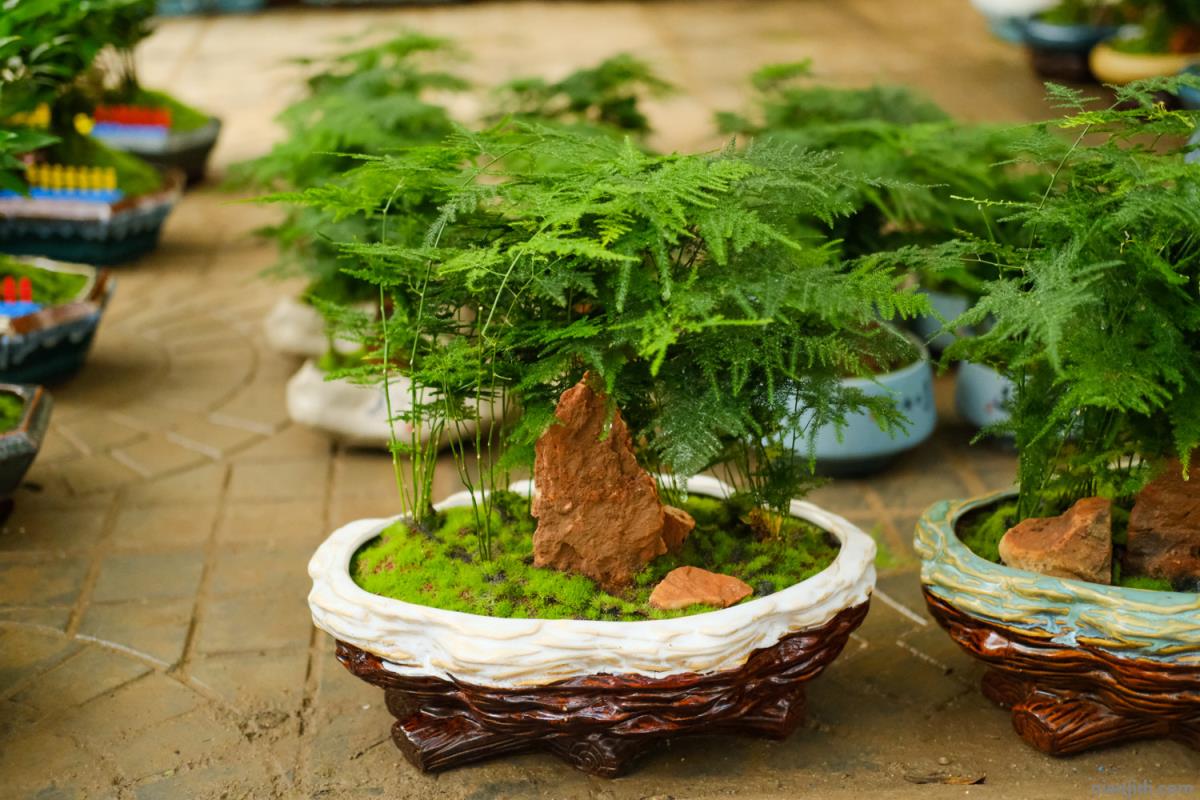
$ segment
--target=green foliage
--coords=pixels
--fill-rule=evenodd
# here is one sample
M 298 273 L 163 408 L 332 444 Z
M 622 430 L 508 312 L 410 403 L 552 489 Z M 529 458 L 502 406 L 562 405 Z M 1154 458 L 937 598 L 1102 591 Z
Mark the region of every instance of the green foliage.
M 432 401 L 416 396 L 403 418 L 420 426 L 454 425 L 500 394 L 523 409 L 522 421 L 506 435 L 505 467 L 531 464 L 534 442 L 548 424 L 560 393 L 589 371 L 622 410 L 649 469 L 688 476 L 719 462 L 730 466 L 759 502 L 780 509 L 812 479 L 809 462 L 793 455 L 811 450 L 810 436 L 819 425 L 866 407 L 886 426 L 903 420 L 888 398 L 869 398 L 840 384 L 842 376 L 864 374 L 909 346 L 904 338 L 873 324 L 877 316 L 912 315 L 925 306 L 920 299 L 896 291 L 896 277 L 870 262 L 842 263 L 823 239 L 789 237 L 787 228 L 799 213 L 827 227 L 850 210 L 843 189 L 854 180 L 825 155 L 771 145 L 699 155 L 648 155 L 629 143 L 562 129 L 509 124 L 479 133 L 462 132 L 437 145 L 366 160 L 338 183 L 291 197 L 335 216 L 365 215 L 382 230 L 378 242 L 344 244 L 341 250 L 357 262 L 351 273 L 378 286 L 390 309 L 367 346 L 382 359 L 364 366 L 359 378 L 383 380 L 394 356 L 404 357 L 406 373 L 436 396 Z M 380 212 L 397 196 L 431 199 L 441 210 L 423 241 L 386 232 L 404 211 Z M 419 518 L 428 513 L 427 492 L 418 492 L 407 508 Z M 799 426 L 800 408 L 813 412 L 812 426 Z
M 1109 0 L 1063 0 L 1054 7 L 1039 14 L 1037 18 L 1048 23 L 1060 25 L 1109 25 L 1120 24 L 1127 21 L 1128 0 L 1123 4 L 1114 3 Z
M 766 66 L 752 76 L 755 110 L 749 117 L 726 112 L 716 117 L 723 131 L 761 138 L 768 137 L 810 150 L 836 152 L 840 165 L 861 179 L 844 186 L 845 200 L 853 210 L 833 229 L 848 256 L 855 257 L 916 245 L 928 245 L 963 236 L 991 239 L 1005 234 L 996 224 L 1000 212 L 994 204 L 1027 196 L 1042 181 L 1037 174 L 1012 164 L 1024 132 L 1006 126 L 957 123 L 937 106 L 903 88 L 882 86 L 846 89 L 810 84 L 811 64 L 806 62 Z M 991 274 L 978 259 L 955 263 L 938 262 L 938 269 L 921 273 L 921 283 L 928 288 L 946 287 L 973 295 Z M 896 259 L 903 270 L 915 266 Z
M 438 93 L 462 91 L 469 84 L 439 65 L 459 56 L 448 41 L 415 33 L 403 33 L 384 42 L 323 59 L 301 62 L 317 70 L 308 81 L 309 96 L 286 108 L 278 118 L 286 136 L 265 155 L 232 167 L 232 184 L 291 191 L 333 183 L 363 155 L 378 155 L 440 140 L 454 129 L 447 111 L 434 100 Z M 378 300 L 378 290 L 343 272 L 339 254 L 331 242 L 376 241 L 379 228 L 365 215 L 327 213 L 312 207 L 292 206 L 283 222 L 262 232 L 279 243 L 281 254 L 280 274 L 303 274 L 309 279 L 308 296 L 343 304 Z M 393 236 L 405 225 L 422 235 L 436 209 L 409 198 L 397 198 L 392 210 L 408 212 L 391 224 Z M 271 199 L 286 202 L 286 193 Z
M 88 280 L 87 276 L 82 274 L 43 269 L 30 263 L 11 256 L 0 254 L 0 278 L 11 276 L 18 279 L 24 277 L 29 278 L 35 301 L 44 306 L 61 304 L 77 300 Z
M 642 135 L 650 133 L 649 121 L 638 106 L 644 98 L 665 96 L 676 91 L 674 86 L 657 76 L 649 65 L 628 54 L 619 54 L 603 61 L 595 67 L 579 69 L 558 82 L 548 82 L 540 77 L 520 78 L 501 85 L 496 91 L 498 110 L 492 117 L 493 122 L 508 116 L 527 121 L 551 122 Z
M 0 433 L 7 433 L 19 425 L 24 415 L 25 401 L 18 395 L 6 392 L 0 392 Z
M 130 47 L 148 33 L 146 22 L 153 12 L 153 0 L 14 0 L 6 4 L 0 22 L 0 125 L 10 126 L 0 130 L 0 187 L 21 191 L 27 188 L 21 174 L 21 162 L 15 156 L 48 146 L 51 159 L 66 164 L 118 167 L 118 184 L 127 194 L 138 194 L 157 188 L 162 182 L 155 170 L 136 158 L 115 153 L 92 143 L 74 130 L 75 114 L 91 110 L 91 103 L 80 89 L 80 76 L 92 67 L 99 55 L 109 46 Z M 14 115 L 31 111 L 44 102 L 52 109 L 50 129 L 44 133 L 22 130 L 6 122 Z
M 1110 43 L 1123 52 L 1151 54 L 1194 51 L 1200 43 L 1200 5 L 1193 0 L 1124 0 L 1122 7 L 1128 18 L 1137 23 L 1129 34 L 1124 33 Z
M 495 497 L 493 531 L 496 556 L 483 560 L 477 550 L 477 519 L 471 507 L 450 509 L 417 531 L 404 522 L 395 523 L 359 549 L 351 563 L 351 575 L 357 584 L 372 593 L 438 608 L 499 617 L 599 619 L 623 621 L 670 618 L 712 610 L 703 604 L 676 611 L 655 610 L 647 604 L 651 590 L 672 568 L 688 565 L 717 570 L 748 582 L 757 596 L 788 588 L 832 564 L 840 548 L 830 535 L 809 524 L 790 518 L 776 537 L 760 538 L 741 518 L 742 507 L 696 496 L 686 501 L 685 508 L 696 517 L 697 525 L 680 552 L 656 558 L 639 573 L 628 591 L 618 596 L 606 592 L 586 577 L 532 566 L 532 536 L 535 526 L 526 498 L 503 491 Z
M 1125 501 L 1174 455 L 1182 459 L 1185 471 L 1200 440 L 1200 221 L 1200 166 L 1185 163 L 1179 145 L 1197 126 L 1194 113 L 1168 110 L 1154 100 L 1158 92 L 1176 89 L 1182 79 L 1156 79 L 1118 88 L 1115 105 L 1099 111 L 1086 111 L 1086 98 L 1074 90 L 1051 86 L 1051 98 L 1070 113 L 1061 120 L 1032 128 L 1028 157 L 1057 176 L 1041 193 L 1007 206 L 1006 225 L 1017 227 L 1031 240 L 1026 248 L 993 243 L 980 255 L 1000 271 L 980 302 L 955 324 L 991 326 L 982 336 L 958 341 L 946 355 L 996 366 L 1016 382 L 1011 419 L 1002 429 L 1014 435 L 1019 452 L 1019 519 L 1046 515 L 1047 509 L 1095 494 Z M 961 258 L 961 249 L 951 245 L 941 251 L 947 259 Z M 1064 154 L 1060 136 L 1062 131 L 1076 138 Z M 972 253 L 982 250 L 980 242 L 969 243 Z

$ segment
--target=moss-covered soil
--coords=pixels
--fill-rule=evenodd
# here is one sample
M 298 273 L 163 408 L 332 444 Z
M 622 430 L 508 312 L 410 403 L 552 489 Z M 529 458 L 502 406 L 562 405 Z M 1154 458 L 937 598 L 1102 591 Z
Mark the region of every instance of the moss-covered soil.
M 371 593 L 444 609 L 509 618 L 567 618 L 627 621 L 667 618 L 713 610 L 699 605 L 676 611 L 652 609 L 647 601 L 653 588 L 672 568 L 689 565 L 739 577 L 754 589 L 751 599 L 782 590 L 817 573 L 834 562 L 840 544 L 827 532 L 799 520 L 787 518 L 778 534 L 762 535 L 744 507 L 711 498 L 691 497 L 683 505 L 698 521 L 680 554 L 665 554 L 647 565 L 627 591 L 619 596 L 607 593 L 589 578 L 532 566 L 532 536 L 536 523 L 529 513 L 529 499 L 505 491 L 496 496 L 490 560 L 481 560 L 477 545 L 475 512 L 470 507 L 446 510 L 428 530 L 414 530 L 406 521 L 394 524 L 359 549 L 351 564 L 351 575 L 357 584 Z
M 76 300 L 88 281 L 88 276 L 72 272 L 64 272 L 42 269 L 9 256 L 0 255 L 0 279 L 8 275 L 16 279 L 28 277 L 31 283 L 34 302 L 44 306 L 58 305 Z
M 169 110 L 171 114 L 171 129 L 176 132 L 187 132 L 198 129 L 206 125 L 210 119 L 209 115 L 191 106 L 164 92 L 142 88 L 138 89 L 137 95 L 128 102 L 133 105 Z
M 20 422 L 24 412 L 25 400 L 20 396 L 7 392 L 0 392 L 0 433 L 6 433 L 14 429 Z
M 973 510 L 961 517 L 956 527 L 957 536 L 972 552 L 993 563 L 1002 563 L 998 550 L 1000 540 L 1017 519 L 1017 503 L 1013 500 Z M 1127 531 L 1131 501 L 1113 503 L 1112 520 L 1114 548 L 1112 584 L 1120 587 L 1166 591 L 1175 590 L 1169 581 L 1140 575 L 1122 574 L 1121 561 L 1127 539 Z M 1052 515 L 1061 513 L 1067 509 L 1061 508 L 1048 513 Z
M 118 187 L 127 196 L 138 196 L 156 191 L 163 186 L 163 176 L 156 168 L 134 155 L 115 150 L 88 136 L 71 135 L 63 137 L 61 141 L 49 148 L 51 163 L 81 166 L 112 167 L 116 170 Z

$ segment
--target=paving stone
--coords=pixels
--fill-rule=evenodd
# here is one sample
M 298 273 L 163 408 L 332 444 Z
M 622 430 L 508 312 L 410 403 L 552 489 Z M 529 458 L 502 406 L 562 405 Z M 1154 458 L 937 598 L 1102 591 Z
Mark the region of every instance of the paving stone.
M 205 654 L 249 652 L 307 646 L 311 637 L 312 625 L 305 599 L 306 590 L 291 593 L 245 594 L 210 600 L 207 605 L 205 616 L 199 627 L 198 652 Z
M 280 709 L 292 714 L 300 708 L 310 660 L 307 647 L 289 651 L 257 652 L 198 656 L 192 663 L 189 670 L 191 676 L 215 691 L 223 698 L 241 711 L 249 712 L 264 709 Z
M 215 423 L 203 418 L 190 418 L 181 422 L 165 434 L 168 440 L 178 445 L 194 451 L 212 459 L 219 459 L 262 438 L 260 434 L 240 428 Z
M 48 551 L 60 553 L 91 550 L 103 531 L 106 513 L 92 510 L 68 508 L 51 511 L 35 510 L 24 504 L 18 504 L 0 529 L 0 551 Z
M 26 629 L 0 629 L 0 697 L 6 697 L 17 687 L 26 683 L 78 651 L 81 645 L 63 637 Z
M 216 502 L 224 487 L 228 467 L 223 464 L 208 464 L 173 476 L 139 483 L 126 489 L 124 495 L 126 502 L 132 506 L 174 506 L 185 504 L 189 506 L 199 503 Z
M 235 502 L 249 499 L 272 500 L 310 499 L 321 494 L 328 472 L 328 459 L 298 459 L 282 462 L 242 462 L 233 464 L 230 488 L 230 499 Z
M 155 434 L 140 441 L 136 444 L 113 451 L 113 457 L 136 471 L 144 477 L 151 478 L 170 473 L 175 473 L 192 466 L 205 462 L 209 458 L 193 448 L 187 448 L 170 440 L 165 434 Z
M 104 558 L 91 598 L 92 603 L 131 601 L 147 602 L 168 598 L 189 598 L 194 596 L 199 584 L 205 558 L 203 550 L 182 550 L 165 553 L 113 553 Z
M 96 454 L 54 466 L 55 471 L 63 477 L 73 492 L 81 494 L 113 489 L 133 482 L 142 476 L 127 465 L 114 460 L 110 455 Z
M 13 699 L 33 709 L 42 715 L 79 705 L 144 675 L 151 671 L 145 664 L 97 646 L 85 647 L 40 675 L 14 695 Z
M 10 561 L 0 560 L 0 606 L 42 606 L 70 604 L 79 593 L 88 562 L 78 558 L 43 558 L 27 561 Z
M 104 452 L 113 447 L 127 444 L 140 437 L 144 429 L 131 426 L 103 412 L 90 412 L 85 415 L 76 417 L 55 426 L 59 435 L 75 443 L 86 452 Z
M 188 597 L 179 599 L 163 599 L 114 603 L 93 603 L 86 609 L 79 627 L 79 634 L 131 650 L 148 657 L 163 665 L 173 665 L 182 655 L 190 626 L 195 599 Z
M 140 550 L 156 550 L 180 548 L 195 549 L 201 548 L 212 534 L 217 510 L 212 504 L 200 505 L 184 505 L 156 506 L 145 508 L 124 508 L 120 510 L 114 524 L 111 540 L 113 546 L 117 551 Z

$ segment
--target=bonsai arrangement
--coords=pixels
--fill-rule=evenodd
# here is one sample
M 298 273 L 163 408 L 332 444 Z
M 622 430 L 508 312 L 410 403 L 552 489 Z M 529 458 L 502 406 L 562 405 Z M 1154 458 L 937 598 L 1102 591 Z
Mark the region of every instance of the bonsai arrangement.
M 113 288 L 108 272 L 83 265 L 61 263 L 39 258 L 22 258 L 0 255 L 0 381 L 7 383 L 52 383 L 70 377 L 82 367 Z
M 40 449 L 48 424 L 52 408 L 52 399 L 41 387 L 9 384 L 0 384 L 0 518 L 6 518 L 13 506 L 12 495 L 19 485 Z
M 355 273 L 380 288 L 379 316 L 354 327 L 373 358 L 358 367 L 360 379 L 386 383 L 401 369 L 419 387 L 396 415 L 396 478 L 405 514 L 394 519 L 357 521 L 333 533 L 311 559 L 313 621 L 338 639 L 338 657 L 353 673 L 385 689 L 398 747 L 419 768 L 437 770 L 495 755 L 543 748 L 596 775 L 615 776 L 655 740 L 682 734 L 737 731 L 779 737 L 792 732 L 803 716 L 803 685 L 836 656 L 865 611 L 874 575 L 872 541 L 847 522 L 795 498 L 815 482 L 808 451 L 817 427 L 867 409 L 895 426 L 903 420 L 890 398 L 870 396 L 839 381 L 896 358 L 911 345 L 892 329 L 874 324 L 878 313 L 912 316 L 925 306 L 921 297 L 897 290 L 897 276 L 872 260 L 845 261 L 827 239 L 792 236 L 797 213 L 830 227 L 852 209 L 843 192 L 858 180 L 823 154 L 760 143 L 743 152 L 661 156 L 588 132 L 510 122 L 484 131 L 459 133 L 439 144 L 368 159 L 337 184 L 305 194 L 329 210 L 365 214 L 383 230 L 393 216 L 382 201 L 399 187 L 431 197 L 440 210 L 424 239 L 343 244 Z M 475 422 L 474 448 L 451 444 L 468 492 L 432 504 L 432 465 L 440 433 Z M 481 409 L 521 409 L 514 424 L 482 434 Z M 534 480 L 509 485 L 507 473 L 532 465 Z M 707 469 L 727 478 L 693 477 Z M 815 416 L 804 426 L 798 408 Z
M 1110 0 L 1062 0 L 1052 8 L 1033 15 L 1024 22 L 1024 41 L 1029 50 L 1033 68 L 1040 76 L 1053 80 L 1084 82 L 1093 79 L 1089 59 L 1093 49 L 1101 42 L 1117 34 L 1125 20 L 1124 8 Z
M 1090 58 L 1091 69 L 1097 78 L 1108 83 L 1123 83 L 1152 77 L 1174 75 L 1200 59 L 1200 7 L 1190 0 L 1125 0 L 1123 6 L 1135 24 L 1094 48 Z
M 181 178 L 160 172 L 134 156 L 113 150 L 85 134 L 90 107 L 78 81 L 108 44 L 114 41 L 143 14 L 138 1 L 108 0 L 83 6 L 64 0 L 16 5 L 0 18 L 0 61 L 5 65 L 0 77 L 0 122 L 4 127 L 3 190 L 0 194 L 0 251 L 101 264 L 125 262 L 154 248 L 163 222 L 178 196 Z
M 209 156 L 216 142 L 220 129 L 220 120 L 194 108 L 167 93 L 145 88 L 138 77 L 134 48 L 152 31 L 148 21 L 154 12 L 154 0 L 132 0 L 127 3 L 122 24 L 115 30 L 113 40 L 98 55 L 91 68 L 79 78 L 78 88 L 90 110 L 90 120 L 84 123 L 91 136 L 112 148 L 134 154 L 159 168 L 182 171 L 190 184 L 203 180 Z
M 1011 712 L 1015 729 L 1027 742 L 1048 753 L 1065 754 L 1112 742 L 1167 736 L 1200 747 L 1200 494 L 1195 485 L 1195 456 L 1200 443 L 1200 253 L 1191 234 L 1200 175 L 1169 142 L 1181 144 L 1197 124 L 1194 112 L 1167 111 L 1155 93 L 1178 90 L 1177 80 L 1156 79 L 1118 88 L 1114 107 L 1085 112 L 1087 97 L 1052 85 L 1052 98 L 1075 112 L 1062 121 L 1030 131 L 1030 158 L 1063 167 L 1045 190 L 1009 207 L 1008 222 L 1028 233 L 1027 247 L 997 246 L 983 254 L 1000 269 L 978 304 L 959 321 L 965 324 L 993 323 L 981 335 L 954 343 L 948 354 L 995 366 L 1013 379 L 1011 417 L 1002 428 L 1013 436 L 1019 453 L 1019 491 L 933 506 L 916 530 L 926 597 L 931 611 L 959 644 L 988 665 L 983 692 Z M 941 254 L 956 259 L 963 245 L 950 243 Z M 1065 154 L 1057 134 L 1063 130 L 1073 138 Z
M 958 262 L 929 262 L 910 249 L 967 235 L 985 241 L 1007 234 L 998 223 L 1002 201 L 1026 196 L 1038 182 L 1038 176 L 1013 164 L 1021 133 L 1000 126 L 959 123 L 929 101 L 899 87 L 836 88 L 813 83 L 810 63 L 769 65 L 751 77 L 756 93 L 750 114 L 720 113 L 717 121 L 723 131 L 758 138 L 769 138 L 812 149 L 836 151 L 841 164 L 862 178 L 847 198 L 854 210 L 834 230 L 848 256 L 887 255 L 900 272 L 917 282 L 930 300 L 934 312 L 913 320 L 913 330 L 939 353 L 964 331 L 944 330 L 942 325 L 968 309 L 993 271 L 982 259 L 965 257 Z M 906 432 L 891 436 L 866 414 L 852 419 L 843 433 L 827 428 L 819 438 L 818 458 L 828 469 L 860 472 L 876 468 L 902 452 L 918 445 L 932 433 L 936 422 L 930 365 L 918 348 L 903 364 L 883 365 L 873 380 L 858 382 L 866 390 L 896 394 L 912 423 Z M 1004 387 L 990 371 L 969 364 L 961 373 L 960 412 L 974 422 Z

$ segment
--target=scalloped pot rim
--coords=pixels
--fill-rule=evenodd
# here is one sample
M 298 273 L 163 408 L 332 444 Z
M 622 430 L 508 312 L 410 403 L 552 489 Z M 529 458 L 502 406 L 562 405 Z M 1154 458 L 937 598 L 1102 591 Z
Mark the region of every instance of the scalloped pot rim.
M 833 563 L 821 572 L 781 591 L 721 610 L 669 619 L 625 622 L 570 619 L 500 618 L 434 608 L 372 594 L 355 584 L 348 569 L 356 549 L 402 516 L 354 521 L 333 532 L 315 552 L 308 567 L 314 584 L 308 601 L 315 626 L 384 660 L 386 668 L 399 674 L 457 679 L 484 686 L 503 687 L 538 685 L 599 673 L 640 675 L 657 678 L 684 673 L 706 673 L 738 668 L 754 650 L 774 645 L 786 635 L 821 626 L 841 611 L 868 601 L 875 582 L 875 542 L 853 524 L 808 502 L 792 500 L 790 514 L 818 525 L 839 539 L 841 547 Z M 729 496 L 731 488 L 714 478 L 699 475 L 686 481 L 689 493 L 717 497 Z M 461 491 L 435 506 L 439 509 L 469 505 L 471 493 Z M 512 484 L 511 491 L 527 494 L 533 490 L 530 480 Z
M 1049 576 L 994 563 L 972 552 L 955 534 L 956 523 L 965 513 L 1015 495 L 1015 491 L 1007 490 L 964 500 L 940 501 L 929 508 L 918 521 L 915 545 L 922 562 L 921 581 L 933 594 L 961 611 L 1005 626 L 1048 633 L 1055 643 L 1073 647 L 1085 644 L 1114 654 L 1188 665 L 1200 665 L 1200 593 L 1172 592 L 1111 586 Z

